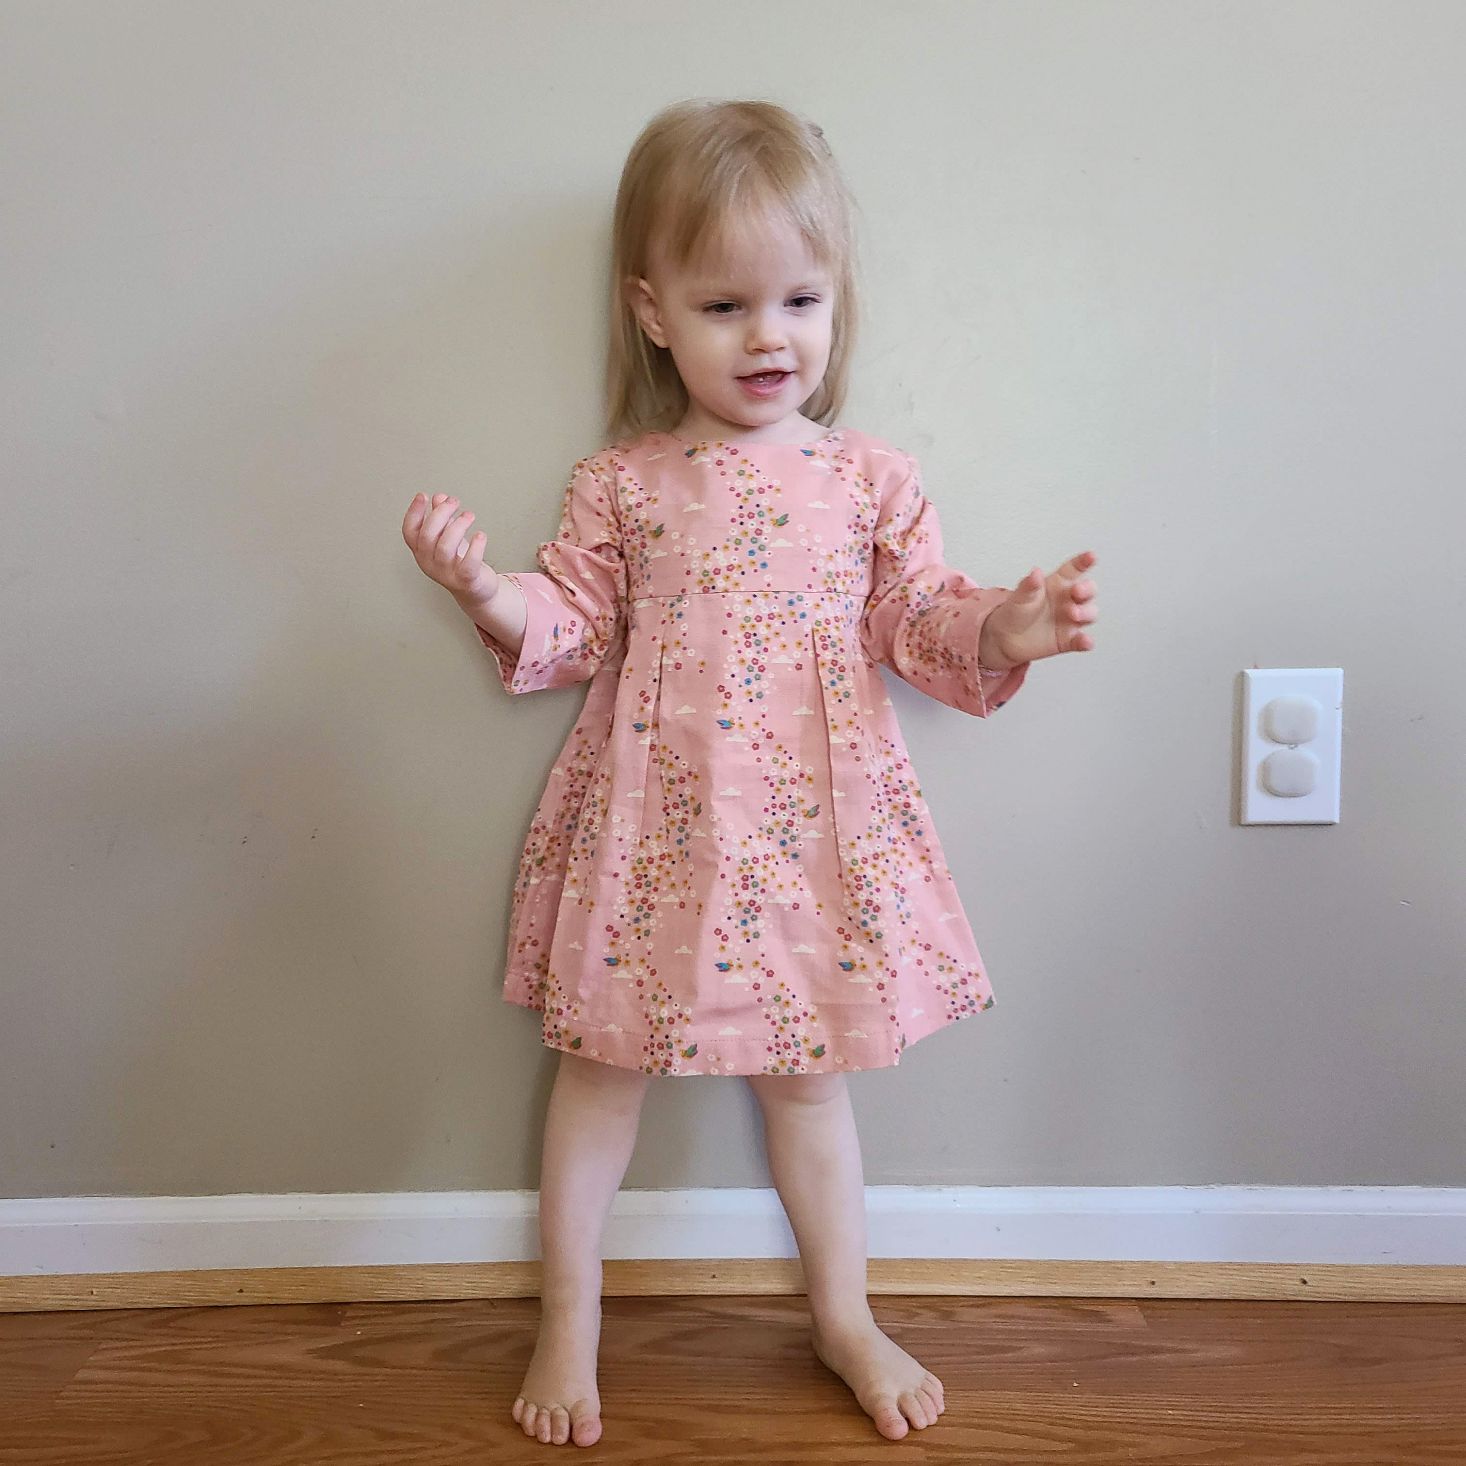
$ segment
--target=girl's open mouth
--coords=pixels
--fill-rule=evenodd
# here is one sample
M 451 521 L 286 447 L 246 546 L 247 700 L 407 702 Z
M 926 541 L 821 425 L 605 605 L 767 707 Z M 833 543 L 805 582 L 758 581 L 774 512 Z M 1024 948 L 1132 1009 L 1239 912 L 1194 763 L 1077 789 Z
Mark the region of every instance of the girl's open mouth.
M 767 372 L 739 378 L 741 386 L 751 395 L 758 397 L 768 397 L 778 392 L 786 380 L 794 374 L 787 372 Z

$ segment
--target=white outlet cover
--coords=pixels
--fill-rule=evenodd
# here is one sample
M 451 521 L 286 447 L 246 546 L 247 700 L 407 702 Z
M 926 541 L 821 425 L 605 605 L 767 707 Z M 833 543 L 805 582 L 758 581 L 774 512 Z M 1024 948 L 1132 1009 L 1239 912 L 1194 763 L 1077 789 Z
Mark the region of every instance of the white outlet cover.
M 1244 670 L 1243 745 L 1241 767 L 1241 824 L 1337 824 L 1340 819 L 1340 785 L 1342 742 L 1342 668 L 1254 668 Z M 1298 744 L 1284 744 L 1272 735 L 1280 732 L 1301 737 Z M 1315 722 L 1310 702 L 1317 707 L 1316 723 L 1310 738 L 1301 738 Z M 1310 782 L 1304 771 L 1312 772 L 1311 787 L 1295 793 Z M 1293 748 L 1309 757 L 1300 758 L 1290 753 Z M 1272 756 L 1280 754 L 1267 769 L 1263 767 Z M 1273 787 L 1290 791 L 1273 793 Z
M 1271 699 L 1263 707 L 1263 725 L 1266 736 L 1278 743 L 1291 746 L 1309 742 L 1317 736 L 1321 710 L 1315 698 L 1286 694 Z
M 1299 747 L 1278 748 L 1266 757 L 1261 766 L 1264 785 L 1270 793 L 1283 797 L 1299 797 L 1309 794 L 1316 788 L 1320 769 L 1320 761 L 1306 749 Z

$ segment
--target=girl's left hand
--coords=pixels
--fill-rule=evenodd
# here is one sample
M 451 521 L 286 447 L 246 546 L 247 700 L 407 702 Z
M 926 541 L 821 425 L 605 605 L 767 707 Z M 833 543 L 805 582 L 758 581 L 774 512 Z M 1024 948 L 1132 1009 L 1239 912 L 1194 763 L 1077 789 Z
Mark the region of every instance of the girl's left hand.
M 1085 551 L 1074 556 L 1045 578 L 1036 565 L 985 619 L 979 641 L 979 662 L 996 670 L 1070 651 L 1089 651 L 1095 647 L 1093 636 L 1075 627 L 1091 625 L 1097 620 L 1095 581 L 1080 576 L 1097 562 L 1093 552 Z

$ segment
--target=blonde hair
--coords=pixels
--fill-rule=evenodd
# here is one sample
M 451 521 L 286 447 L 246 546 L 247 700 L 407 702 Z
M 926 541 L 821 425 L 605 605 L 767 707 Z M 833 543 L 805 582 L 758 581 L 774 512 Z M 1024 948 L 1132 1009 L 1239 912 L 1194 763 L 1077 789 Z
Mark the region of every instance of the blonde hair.
M 630 439 L 650 429 L 669 431 L 685 413 L 689 400 L 670 353 L 647 338 L 627 296 L 627 281 L 648 276 L 655 247 L 678 269 L 715 248 L 751 220 L 781 216 L 802 234 L 815 258 L 834 281 L 831 352 L 823 382 L 804 406 L 807 416 L 831 427 L 844 402 L 857 324 L 855 206 L 820 128 L 771 102 L 687 100 L 664 108 L 644 127 L 627 156 L 616 197 L 612 236 L 612 309 L 607 368 L 607 427 L 611 440 Z

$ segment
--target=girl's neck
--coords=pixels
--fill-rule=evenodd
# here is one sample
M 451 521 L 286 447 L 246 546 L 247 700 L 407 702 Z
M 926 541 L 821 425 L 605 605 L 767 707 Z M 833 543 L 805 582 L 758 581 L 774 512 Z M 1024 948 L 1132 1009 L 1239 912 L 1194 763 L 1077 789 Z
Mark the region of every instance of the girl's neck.
M 742 428 L 732 424 L 708 424 L 696 418 L 689 418 L 672 430 L 669 435 L 687 443 L 716 442 L 734 445 L 761 443 L 790 444 L 809 444 L 821 441 L 831 430 L 801 414 L 794 414 L 780 422 L 760 428 Z M 736 431 L 718 432 L 718 426 Z

